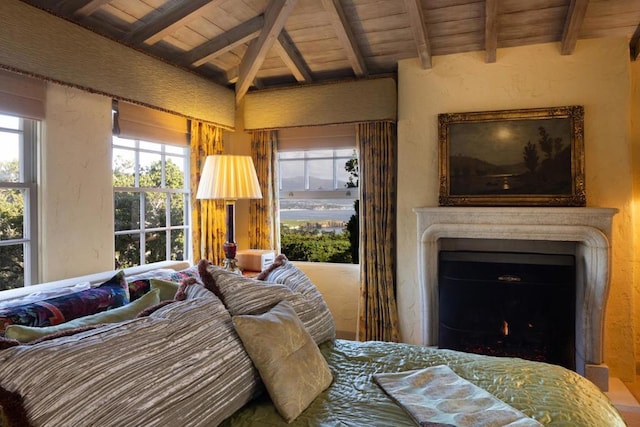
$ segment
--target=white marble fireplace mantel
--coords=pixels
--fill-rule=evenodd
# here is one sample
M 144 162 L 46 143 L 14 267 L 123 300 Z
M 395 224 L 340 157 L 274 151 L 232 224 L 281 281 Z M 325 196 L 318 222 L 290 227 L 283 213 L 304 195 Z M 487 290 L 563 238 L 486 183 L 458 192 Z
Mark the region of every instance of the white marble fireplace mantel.
M 423 345 L 438 345 L 438 254 L 441 249 L 501 250 L 506 251 L 558 253 L 573 253 L 576 259 L 576 372 L 590 377 L 589 372 L 602 377 L 602 370 L 591 368 L 603 365 L 604 317 L 609 288 L 612 217 L 617 213 L 617 209 L 610 208 L 536 207 L 426 207 L 414 209 L 418 222 L 418 266 L 420 301 L 420 328 Z M 603 378 L 593 382 L 601 383 Z

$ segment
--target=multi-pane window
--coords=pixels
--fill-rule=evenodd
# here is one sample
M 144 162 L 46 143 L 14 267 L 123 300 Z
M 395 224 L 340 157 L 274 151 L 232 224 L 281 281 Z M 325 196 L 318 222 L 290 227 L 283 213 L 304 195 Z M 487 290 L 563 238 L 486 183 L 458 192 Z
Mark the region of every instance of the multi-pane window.
M 120 138 L 113 136 L 113 173 L 115 220 L 115 255 L 116 269 L 166 260 L 189 260 L 190 237 L 189 218 L 189 148 L 181 146 Z
M 37 233 L 36 150 L 39 132 L 39 121 L 0 114 L 0 291 L 32 284 L 37 278 Z
M 281 227 L 281 242 L 282 250 L 290 259 L 312 261 L 339 262 L 357 262 L 357 256 L 352 250 L 353 242 L 357 242 L 357 223 L 356 202 L 358 198 L 357 177 L 357 154 L 353 148 L 347 149 L 327 149 L 279 152 L 279 200 Z

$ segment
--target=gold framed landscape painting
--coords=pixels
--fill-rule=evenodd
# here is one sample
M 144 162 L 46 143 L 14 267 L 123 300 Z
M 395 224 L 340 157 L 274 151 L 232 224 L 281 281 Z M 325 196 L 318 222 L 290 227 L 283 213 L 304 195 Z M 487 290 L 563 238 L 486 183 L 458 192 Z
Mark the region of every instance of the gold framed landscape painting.
M 565 106 L 560 107 L 461 113 L 438 114 L 439 150 L 439 176 L 440 180 L 439 201 L 440 206 L 586 206 L 584 182 L 584 110 L 582 106 Z

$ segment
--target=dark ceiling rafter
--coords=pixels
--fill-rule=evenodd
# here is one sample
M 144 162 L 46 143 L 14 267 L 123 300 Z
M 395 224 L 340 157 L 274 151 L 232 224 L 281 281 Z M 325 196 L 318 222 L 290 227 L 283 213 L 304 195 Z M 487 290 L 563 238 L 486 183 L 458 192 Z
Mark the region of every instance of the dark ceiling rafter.
M 485 5 L 485 61 L 488 63 L 492 63 L 496 62 L 497 56 L 498 34 L 498 0 L 486 0 Z
M 263 63 L 265 58 L 269 51 L 273 46 L 284 25 L 296 4 L 296 0 L 271 0 L 265 12 L 265 24 L 258 38 L 254 39 L 250 44 L 239 66 L 238 75 L 238 80 L 235 87 L 236 95 L 236 102 L 240 102 L 249 89 Z
M 65 0 L 55 7 L 55 11 L 63 15 L 73 15 L 77 17 L 85 17 L 91 14 L 101 6 L 111 1 L 112 0 Z M 41 2 L 45 5 L 46 5 L 46 2 Z
M 292 73 L 298 82 L 312 82 L 312 78 L 311 71 L 293 42 L 284 28 L 280 33 L 274 46 L 279 56 Z
M 103 5 L 108 3 L 112 0 L 91 0 L 83 6 L 72 13 L 76 17 L 86 17 L 92 14 L 97 10 Z
M 572 54 L 575 48 L 581 27 L 582 27 L 588 4 L 588 0 L 571 0 L 568 13 L 565 24 L 561 41 L 561 55 L 568 55 Z
M 180 59 L 183 64 L 187 66 L 192 65 L 196 67 L 200 66 L 212 59 L 235 48 L 240 45 L 247 43 L 259 36 L 265 22 L 265 15 L 259 15 L 225 32 L 185 53 Z
M 405 0 L 405 5 L 416 45 L 418 56 L 424 69 L 428 69 L 432 67 L 431 56 L 431 50 L 429 42 L 428 35 L 423 12 L 420 0 Z
M 640 23 L 636 28 L 635 32 L 630 40 L 630 51 L 631 59 L 635 61 L 636 60 L 637 60 L 640 55 Z
M 166 11 L 129 34 L 124 41 L 134 45 L 142 43 L 155 44 L 167 35 L 171 34 L 194 18 L 194 14 L 200 9 L 206 6 L 216 7 L 226 0 L 182 0 Z
M 364 59 L 361 53 L 345 14 L 340 4 L 340 0 L 321 0 L 325 10 L 329 14 L 331 22 L 333 26 L 337 36 L 346 52 L 347 56 L 355 75 L 362 78 L 368 74 Z

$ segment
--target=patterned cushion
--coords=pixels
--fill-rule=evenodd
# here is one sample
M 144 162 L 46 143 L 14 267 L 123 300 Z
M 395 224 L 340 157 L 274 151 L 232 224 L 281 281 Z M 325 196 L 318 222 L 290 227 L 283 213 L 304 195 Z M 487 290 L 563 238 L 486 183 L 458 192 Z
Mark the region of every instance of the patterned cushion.
M 33 345 L 14 347 L 0 351 L 0 387 L 23 398 L 29 421 L 37 426 L 94 426 L 109 427 L 132 426 L 216 426 L 243 406 L 259 393 L 259 376 L 234 329 L 229 313 L 216 297 L 209 292 L 191 300 L 187 290 L 187 300 L 175 302 L 146 317 L 110 325 Z
M 72 293 L 83 291 L 91 288 L 91 282 L 80 282 L 72 286 L 68 286 L 61 288 L 39 291 L 27 295 L 6 299 L 0 301 L 0 308 L 2 308 L 30 303 L 44 300 Z
M 231 315 L 257 314 L 264 313 L 281 301 L 286 300 L 290 302 L 302 322 L 317 344 L 330 340 L 335 338 L 335 328 L 332 316 L 322 297 L 318 291 L 313 292 L 314 285 L 310 281 L 303 286 L 299 285 L 302 280 L 290 280 L 282 284 L 267 282 L 234 274 L 210 264 L 207 271 L 224 297 L 224 301 Z
M 13 324 L 39 327 L 55 325 L 74 319 L 125 305 L 129 302 L 127 285 L 124 272 L 120 271 L 112 278 L 97 287 L 82 291 L 40 301 L 0 309 L 0 334 L 4 335 L 6 327 Z
M 316 397 L 330 385 L 333 379 L 329 366 L 315 343 L 296 314 L 294 308 L 286 301 L 282 301 L 268 312 L 261 315 L 246 315 L 234 316 L 232 320 L 248 354 L 257 368 L 274 405 L 286 421 L 290 423 L 302 413 Z
M 35 327 L 20 325 L 9 325 L 4 332 L 7 339 L 15 339 L 22 343 L 26 343 L 45 336 L 67 330 L 74 329 L 85 326 L 107 323 L 115 323 L 135 318 L 140 312 L 149 307 L 159 303 L 159 290 L 153 290 L 136 300 L 123 306 L 102 312 L 81 317 L 53 326 L 39 327 Z
M 193 266 L 186 269 L 179 271 L 168 269 L 159 269 L 127 277 L 127 282 L 129 287 L 130 297 L 132 301 L 140 297 L 146 293 L 151 289 L 150 279 L 162 279 L 180 284 L 183 279 L 190 277 L 199 277 L 197 266 Z

